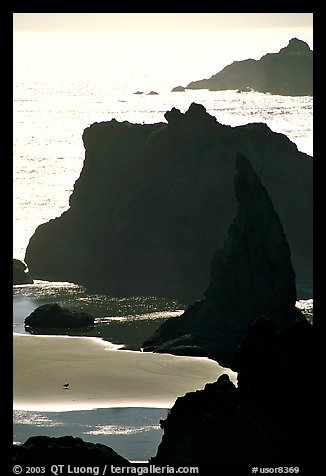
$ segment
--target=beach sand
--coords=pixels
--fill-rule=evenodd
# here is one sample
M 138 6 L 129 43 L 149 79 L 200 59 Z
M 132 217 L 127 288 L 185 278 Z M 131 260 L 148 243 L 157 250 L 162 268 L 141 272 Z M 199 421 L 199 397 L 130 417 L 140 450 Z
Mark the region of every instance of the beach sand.
M 223 373 L 228 373 L 232 381 L 236 384 L 236 374 L 230 370 L 219 366 L 217 362 L 204 358 L 175 356 L 167 354 L 159 354 L 120 350 L 115 345 L 97 338 L 58 336 L 35 336 L 14 334 L 13 338 L 14 358 L 13 362 L 14 370 L 13 387 L 14 409 L 19 410 L 60 411 L 101 408 L 131 407 L 168 408 L 172 407 L 177 397 L 204 387 L 206 383 L 215 381 Z M 64 383 L 69 383 L 69 390 L 63 387 Z

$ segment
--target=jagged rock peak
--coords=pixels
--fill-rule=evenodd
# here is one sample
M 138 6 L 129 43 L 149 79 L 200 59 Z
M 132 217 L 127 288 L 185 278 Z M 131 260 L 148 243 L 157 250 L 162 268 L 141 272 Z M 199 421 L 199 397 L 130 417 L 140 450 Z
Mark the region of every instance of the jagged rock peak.
M 171 123 L 175 123 L 182 118 L 183 115 L 180 110 L 174 107 L 169 111 L 167 111 L 164 115 L 164 116 L 168 123 L 173 124 Z
M 280 53 L 287 54 L 299 54 L 301 55 L 307 53 L 305 54 L 309 54 L 313 53 L 309 46 L 306 42 L 297 38 L 293 38 L 289 41 L 288 45 L 280 50 Z
M 185 113 L 193 117 L 197 117 L 202 116 L 208 114 L 205 107 L 201 104 L 195 103 L 193 101 L 189 107 L 188 111 Z
M 175 123 L 181 120 L 189 120 L 193 122 L 195 120 L 202 121 L 202 120 L 216 123 L 217 121 L 215 117 L 210 115 L 202 104 L 195 103 L 193 102 L 185 113 L 181 113 L 181 111 L 174 107 L 171 110 L 166 112 L 164 116 L 168 123 Z

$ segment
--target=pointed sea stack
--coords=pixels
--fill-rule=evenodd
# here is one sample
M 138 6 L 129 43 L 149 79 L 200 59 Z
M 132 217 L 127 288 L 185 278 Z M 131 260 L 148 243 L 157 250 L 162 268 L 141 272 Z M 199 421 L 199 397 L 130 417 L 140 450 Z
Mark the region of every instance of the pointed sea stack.
M 253 322 L 260 316 L 265 316 L 273 322 L 277 329 L 281 329 L 296 321 L 299 313 L 295 307 L 296 297 L 295 275 L 291 262 L 290 250 L 279 218 L 274 208 L 266 189 L 253 169 L 248 159 L 242 154 L 238 152 L 236 162 L 236 174 L 234 182 L 238 209 L 237 215 L 229 229 L 227 238 L 223 247 L 217 250 L 212 259 L 210 283 L 203 299 L 190 306 L 181 316 L 167 320 L 158 329 L 152 337 L 143 344 L 144 351 L 166 352 L 174 354 L 206 356 L 217 360 L 224 365 L 228 365 L 232 356 L 246 333 L 249 324 Z

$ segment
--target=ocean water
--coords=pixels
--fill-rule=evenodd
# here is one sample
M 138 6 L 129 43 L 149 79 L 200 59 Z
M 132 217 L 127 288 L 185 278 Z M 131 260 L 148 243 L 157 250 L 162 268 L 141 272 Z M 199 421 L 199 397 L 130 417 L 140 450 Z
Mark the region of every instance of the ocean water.
M 46 436 L 57 437 L 69 434 L 87 441 L 104 444 L 111 447 L 118 453 L 131 461 L 146 461 L 155 455 L 163 433 L 159 424 L 160 419 L 165 419 L 169 409 L 133 408 L 113 408 L 106 409 L 60 412 L 50 412 L 15 410 L 13 415 L 14 425 L 13 439 L 16 444 L 24 443 L 29 436 Z
M 14 333 L 49 335 L 54 334 L 96 337 L 106 340 L 130 350 L 140 350 L 143 342 L 152 335 L 162 322 L 168 318 L 181 315 L 184 311 L 184 307 L 177 300 L 163 298 L 142 296 L 128 297 L 116 297 L 98 294 L 89 294 L 86 289 L 73 283 L 63 282 L 51 282 L 36 280 L 33 285 L 17 285 L 13 287 L 13 329 Z M 34 329 L 24 326 L 24 319 L 38 307 L 45 304 L 55 303 L 72 310 L 82 310 L 93 316 L 95 320 L 94 326 L 88 328 L 74 329 Z
M 58 216 L 67 209 L 70 194 L 83 166 L 84 150 L 82 139 L 83 130 L 92 123 L 114 119 L 140 123 L 165 122 L 164 114 L 174 106 L 185 112 L 192 102 L 201 103 L 220 123 L 234 126 L 251 122 L 265 122 L 273 131 L 285 134 L 304 152 L 313 155 L 313 99 L 309 97 L 270 96 L 254 92 L 240 94 L 235 91 L 212 92 L 204 90 L 180 92 L 170 92 L 175 85 L 187 85 L 190 81 L 209 77 L 234 61 L 249 58 L 259 59 L 263 54 L 280 51 L 293 36 L 304 40 L 313 48 L 312 29 L 258 29 L 254 30 L 234 30 L 136 34 L 102 33 L 15 32 L 13 58 L 13 127 L 13 257 L 23 260 L 28 242 L 38 225 Z M 52 283 L 37 281 L 34 285 L 14 286 L 13 315 L 13 331 L 25 333 L 24 318 L 38 306 L 47 302 L 56 302 L 69 307 L 82 307 L 96 317 L 95 327 L 83 333 L 101 338 L 136 349 L 166 318 L 182 313 L 183 309 L 177 301 L 141 297 L 116 299 L 109 296 L 90 295 L 81 287 L 71 283 Z M 95 411 L 50 413 L 27 411 L 14 413 L 14 441 L 23 442 L 28 436 L 42 434 L 57 436 L 61 434 L 72 434 L 88 440 L 107 444 L 128 458 L 145 460 L 154 454 L 162 434 L 158 422 L 165 414 L 162 409 L 99 409 Z M 310 319 L 313 300 L 297 302 Z M 151 96 L 151 90 L 159 93 Z

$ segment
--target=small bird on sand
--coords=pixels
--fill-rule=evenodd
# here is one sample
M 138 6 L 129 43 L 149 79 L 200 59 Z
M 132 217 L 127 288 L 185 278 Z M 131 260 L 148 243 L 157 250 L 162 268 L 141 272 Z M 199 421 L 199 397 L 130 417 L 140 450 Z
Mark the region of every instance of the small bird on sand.
M 68 391 L 69 383 L 64 383 L 66 384 L 63 384 L 64 389 L 67 389 Z

